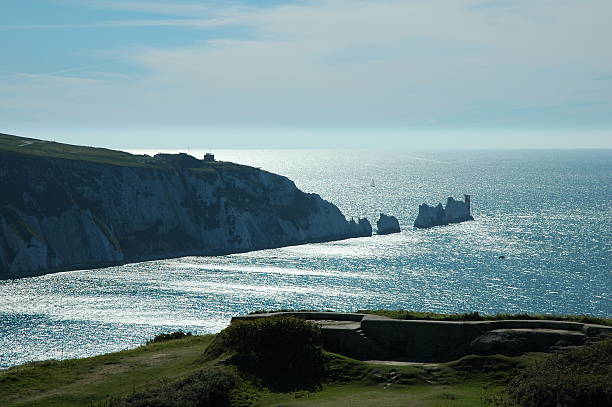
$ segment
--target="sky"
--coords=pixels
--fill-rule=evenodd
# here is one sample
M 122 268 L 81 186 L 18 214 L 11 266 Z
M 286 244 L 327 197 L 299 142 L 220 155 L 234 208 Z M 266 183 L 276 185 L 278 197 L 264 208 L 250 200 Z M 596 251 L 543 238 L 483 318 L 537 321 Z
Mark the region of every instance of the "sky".
M 69 143 L 129 149 L 290 148 L 612 148 L 612 0 L 311 0 L 206 1 L 90 0 L 0 0 L 0 132 Z

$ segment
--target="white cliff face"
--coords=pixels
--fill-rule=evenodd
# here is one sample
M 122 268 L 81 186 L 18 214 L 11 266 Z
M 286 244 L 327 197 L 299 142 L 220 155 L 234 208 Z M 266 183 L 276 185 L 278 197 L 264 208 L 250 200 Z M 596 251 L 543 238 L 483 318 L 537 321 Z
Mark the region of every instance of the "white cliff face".
M 380 213 L 379 221 L 378 219 L 377 224 L 377 234 L 382 235 L 396 233 L 400 233 L 400 226 L 398 220 L 393 216 L 388 216 L 382 213 Z
M 17 273 L 26 271 L 32 266 L 41 268 L 46 266 L 49 262 L 48 251 L 46 245 L 37 238 L 33 236 L 19 236 L 16 231 L 8 225 L 5 219 L 0 218 L 0 232 L 4 238 L 4 243 L 0 248 L 0 268 L 8 268 L 9 264 Z
M 371 235 L 371 226 L 367 220 L 348 221 L 336 206 L 316 195 L 303 193 L 287 178 L 249 167 L 226 163 L 215 163 L 197 168 L 183 168 L 172 165 L 153 167 L 108 165 L 75 160 L 53 159 L 21 155 L 0 160 L 0 188 L 7 193 L 0 202 L 0 278 L 10 278 L 48 273 L 53 271 L 90 268 L 136 261 L 190 255 L 214 255 Z
M 414 224 L 415 227 L 420 228 L 427 228 L 435 226 L 446 225 L 450 223 L 457 223 L 472 220 L 470 197 L 469 195 L 465 195 L 465 201 L 456 200 L 450 196 L 447 200 L 446 207 L 443 207 L 441 203 L 434 207 L 430 206 L 425 203 L 419 206 L 419 212 Z

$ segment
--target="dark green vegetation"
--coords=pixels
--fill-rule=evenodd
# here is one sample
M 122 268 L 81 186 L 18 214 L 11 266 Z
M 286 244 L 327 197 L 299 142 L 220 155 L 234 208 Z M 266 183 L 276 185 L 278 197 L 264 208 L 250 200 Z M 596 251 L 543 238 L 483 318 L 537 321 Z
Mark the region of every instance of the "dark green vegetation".
M 184 332 L 181 330 L 179 330 L 174 332 L 168 333 L 164 333 L 156 335 L 153 339 L 147 341 L 147 345 L 149 344 L 161 342 L 165 342 L 170 340 L 181 339 L 187 337 L 192 336 L 192 332 Z
M 298 318 L 264 318 L 251 321 L 236 321 L 218 335 L 217 341 L 221 342 L 217 346 L 233 353 L 230 360 L 233 364 L 254 377 L 260 378 L 270 389 L 281 390 L 291 390 L 295 387 L 299 388 L 315 388 L 322 378 L 324 367 L 321 332 L 318 326 Z
M 507 392 L 511 400 L 524 407 L 543 407 L 568 406 L 583 407 L 612 406 L 612 340 L 606 340 L 587 347 L 576 349 L 563 354 L 556 354 L 524 370 L 511 380 L 507 388 Z
M 173 382 L 163 382 L 159 387 L 149 390 L 134 393 L 126 397 L 107 400 L 108 401 L 99 404 L 108 407 L 150 407 L 154 406 L 175 407 L 195 407 L 204 406 L 231 407 L 230 395 L 236 385 L 238 378 L 235 372 L 229 369 L 217 368 L 211 368 L 206 370 L 202 370 L 186 378 Z
M 548 320 L 565 321 L 612 326 L 612 319 L 582 315 L 565 315 L 531 314 L 524 313 L 514 314 L 499 313 L 492 315 L 481 314 L 477 312 L 454 314 L 443 314 L 427 312 L 419 312 L 404 310 L 359 310 L 358 313 L 364 313 L 384 316 L 395 319 L 406 320 L 427 320 L 450 321 L 482 321 L 505 320 Z
M 238 321 L 216 336 L 192 336 L 174 333 L 159 337 L 163 342 L 155 341 L 137 349 L 83 359 L 31 363 L 0 372 L 0 405 L 8 407 L 25 406 L 156 407 L 228 406 L 235 407 L 260 406 L 480 406 L 589 406 L 610 405 L 612 374 L 612 339 L 560 354 L 531 353 L 516 357 L 494 356 L 467 356 L 453 362 L 432 364 L 384 364 L 363 362 L 321 350 L 319 328 L 306 321 L 293 318 L 267 318 L 250 321 Z M 183 338 L 165 340 L 174 335 Z

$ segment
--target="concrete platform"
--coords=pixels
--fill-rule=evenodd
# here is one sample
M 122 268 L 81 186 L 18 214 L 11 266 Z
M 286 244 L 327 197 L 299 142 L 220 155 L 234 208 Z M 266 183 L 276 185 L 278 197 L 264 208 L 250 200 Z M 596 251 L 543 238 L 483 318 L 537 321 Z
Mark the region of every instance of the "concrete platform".
M 236 317 L 231 321 L 288 316 L 309 320 L 319 325 L 323 335 L 324 345 L 327 350 L 363 360 L 388 361 L 403 361 L 400 363 L 425 363 L 450 361 L 469 354 L 488 355 L 494 354 L 517 355 L 526 352 L 546 352 L 567 347 L 579 346 L 602 338 L 612 334 L 612 327 L 574 322 L 543 320 L 456 321 L 406 320 L 398 320 L 370 314 L 326 312 L 281 312 L 277 313 L 256 314 Z

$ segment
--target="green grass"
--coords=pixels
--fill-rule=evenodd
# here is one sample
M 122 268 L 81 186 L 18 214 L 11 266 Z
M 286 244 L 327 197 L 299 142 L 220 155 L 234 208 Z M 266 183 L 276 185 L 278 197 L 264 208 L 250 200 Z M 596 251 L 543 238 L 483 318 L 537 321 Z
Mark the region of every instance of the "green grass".
M 532 385 L 526 379 L 545 377 L 546 371 L 554 375 L 562 369 L 557 365 L 569 358 L 576 363 L 571 372 L 583 372 L 587 383 L 592 369 L 588 364 L 580 370 L 583 362 L 591 360 L 604 366 L 610 362 L 594 355 L 599 348 L 580 350 L 573 356 L 552 356 L 541 353 L 528 353 L 517 357 L 469 355 L 453 362 L 424 364 L 388 363 L 369 363 L 327 352 L 323 352 L 324 368 L 320 383 L 316 385 L 293 386 L 290 391 L 271 386 L 254 372 L 234 363 L 235 350 L 228 348 L 223 335 L 189 336 L 172 340 L 176 333 L 158 337 L 164 342 L 153 342 L 135 349 L 94 357 L 61 361 L 36 362 L 0 371 L 0 407 L 72 407 L 145 406 L 148 400 L 166 400 L 158 406 L 182 405 L 176 399 L 214 381 L 223 370 L 236 378 L 230 396 L 233 407 L 308 406 L 458 406 L 513 405 L 506 387 L 509 383 L 516 383 L 515 387 Z M 210 378 L 203 381 L 194 380 L 201 370 Z M 536 372 L 531 375 L 520 372 Z M 141 401 L 133 405 L 131 400 Z M 595 373 L 603 370 L 598 366 Z M 194 386 L 183 385 L 192 382 Z
M 426 312 L 418 312 L 406 310 L 359 310 L 358 313 L 364 313 L 378 315 L 401 320 L 429 320 L 452 321 L 482 321 L 505 320 L 552 320 L 576 322 L 612 326 L 612 319 L 608 318 L 596 317 L 584 315 L 565 315 L 543 314 L 530 314 L 524 313 L 514 314 L 500 313 L 492 315 L 481 314 L 477 312 L 454 314 L 446 314 Z
M 202 356 L 204 350 L 214 336 L 191 336 L 182 339 L 147 345 L 135 349 L 88 358 L 56 361 L 35 362 L 0 371 L 0 406 L 7 407 L 43 406 L 56 407 L 82 407 L 94 402 L 104 400 L 111 395 L 116 396 L 157 386 L 162 382 L 188 376 L 203 367 Z
M 463 361 L 432 365 L 404 365 L 398 366 L 366 363 L 335 354 L 325 353 L 327 370 L 322 386 L 316 391 L 297 391 L 274 393 L 247 375 L 234 392 L 233 397 L 235 407 L 256 406 L 328 406 L 407 405 L 438 406 L 455 405 L 459 406 L 482 405 L 484 396 L 500 391 L 511 370 L 516 367 L 530 365 L 530 360 L 540 356 L 526 355 L 517 358 L 497 357 L 470 357 L 469 362 Z M 209 369 L 227 364 L 223 357 L 206 361 L 203 353 L 215 335 L 193 336 L 151 344 L 134 349 L 95 357 L 62 361 L 36 362 L 0 371 L 0 405 L 4 407 L 41 407 L 104 406 L 105 400 L 165 386 L 176 380 L 183 379 L 202 369 Z M 480 368 L 488 363 L 498 369 L 493 371 Z M 473 358 L 486 360 L 475 363 Z
M 31 155 L 42 157 L 59 158 L 73 160 L 79 160 L 120 166 L 137 167 L 146 167 L 150 168 L 163 167 L 163 165 L 160 161 L 145 155 L 135 155 L 125 152 L 107 149 L 73 145 L 20 137 L 4 134 L 0 134 L 0 151 Z
M 437 386 L 427 385 L 408 386 L 398 385 L 365 385 L 357 384 L 324 386 L 321 392 L 290 395 L 273 395 L 261 400 L 259 406 L 266 407 L 314 406 L 325 407 L 357 407 L 386 406 L 390 407 L 421 406 L 435 407 L 442 406 L 484 406 L 483 398 L 490 392 L 498 389 L 476 381 L 477 382 L 466 382 L 460 385 L 441 385 Z
M 118 166 L 150 168 L 169 168 L 169 162 L 145 155 L 136 155 L 121 151 L 102 148 L 73 145 L 9 135 L 0 133 L 0 152 L 15 153 L 43 157 L 85 161 Z M 212 162 L 206 162 L 199 160 L 198 167 L 189 169 L 195 174 L 208 181 L 214 181 L 220 173 L 241 178 L 253 177 L 256 171 L 254 167 L 227 162 L 218 161 Z
M 505 384 L 512 376 L 515 369 L 529 367 L 546 356 L 542 354 L 527 354 L 519 357 L 490 356 L 486 357 L 474 356 L 466 357 L 454 362 L 435 364 L 398 365 L 400 366 L 367 363 L 328 353 L 328 365 L 334 371 L 318 392 L 267 393 L 262 395 L 258 406 L 414 406 L 486 406 L 486 400 L 503 390 Z

